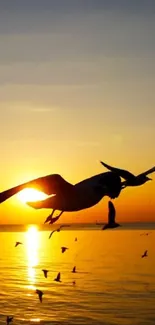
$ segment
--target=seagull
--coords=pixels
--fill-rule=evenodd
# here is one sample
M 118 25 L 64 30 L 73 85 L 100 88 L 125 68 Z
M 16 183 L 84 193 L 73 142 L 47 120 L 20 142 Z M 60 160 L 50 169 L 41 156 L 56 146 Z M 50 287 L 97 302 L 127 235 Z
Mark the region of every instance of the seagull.
M 69 248 L 65 247 L 61 247 L 62 254 L 63 253 Z
M 76 273 L 76 266 L 74 266 L 72 272 L 72 273 Z
M 57 276 L 54 280 L 54 281 L 59 282 L 61 282 L 60 277 L 60 271 L 57 275 Z
M 22 245 L 22 242 L 18 242 L 20 241 L 16 242 L 15 247 L 19 246 L 17 245 Z
M 152 179 L 147 176 L 149 174 L 155 172 L 155 166 L 148 170 L 136 176 L 130 172 L 126 170 L 113 167 L 101 161 L 101 163 L 104 167 L 113 172 L 114 172 L 121 177 L 125 179 L 124 183 L 123 181 L 122 184 L 122 188 L 126 187 L 127 186 L 138 186 L 142 185 L 148 181 Z
M 42 300 L 43 292 L 41 290 L 37 289 L 36 288 L 36 293 L 37 293 L 40 301 L 42 304 Z
M 50 234 L 49 239 L 50 239 L 54 232 L 60 232 L 60 231 L 63 227 L 67 227 L 69 225 L 62 225 L 57 229 L 53 230 Z
M 148 256 L 148 253 L 147 255 L 148 251 L 146 250 L 141 257 L 143 258 Z
M 120 226 L 119 224 L 115 222 L 115 217 L 116 213 L 115 208 L 112 202 L 110 200 L 108 203 L 109 212 L 108 213 L 108 222 L 107 224 L 103 226 L 102 230 L 104 230 L 110 228 L 115 228 Z
M 41 270 L 43 271 L 45 278 L 47 278 L 47 275 L 49 271 L 45 269 Z
M 9 325 L 10 321 L 11 323 L 13 319 L 13 317 L 7 316 L 6 319 L 6 324 Z
M 61 211 L 59 215 L 52 221 L 53 223 L 65 212 L 70 212 L 83 210 L 92 207 L 97 204 L 104 196 L 108 196 L 112 199 L 118 197 L 121 191 L 121 177 L 114 172 L 108 171 L 91 177 L 83 180 L 79 182 L 74 185 L 66 181 L 61 175 L 57 174 L 53 174 L 37 178 L 4 191 L 0 193 L 0 203 L 5 201 L 14 195 L 26 188 L 34 188 L 43 192 L 49 197 L 44 200 L 30 202 L 26 202 L 26 204 L 35 209 L 52 209 L 51 215 L 46 219 L 45 223 L 51 220 L 56 210 Z

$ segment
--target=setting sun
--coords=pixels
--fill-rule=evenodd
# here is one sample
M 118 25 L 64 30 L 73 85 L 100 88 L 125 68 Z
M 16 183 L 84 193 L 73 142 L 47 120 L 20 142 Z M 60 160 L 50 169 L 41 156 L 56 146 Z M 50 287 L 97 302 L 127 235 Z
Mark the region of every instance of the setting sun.
M 43 200 L 48 197 L 47 196 L 46 194 L 40 191 L 34 189 L 29 188 L 22 190 L 19 194 L 18 192 L 18 197 L 20 200 L 21 201 L 25 203 L 27 202 L 34 201 Z

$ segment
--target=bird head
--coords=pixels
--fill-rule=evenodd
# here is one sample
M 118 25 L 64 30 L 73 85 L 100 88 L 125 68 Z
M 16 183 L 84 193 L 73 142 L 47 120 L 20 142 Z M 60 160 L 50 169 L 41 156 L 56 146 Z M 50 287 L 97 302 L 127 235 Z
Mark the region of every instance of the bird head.
M 152 180 L 153 179 L 146 176 L 146 181 Z
M 143 175 L 143 181 L 146 182 L 150 180 L 152 180 L 152 179 L 145 175 Z

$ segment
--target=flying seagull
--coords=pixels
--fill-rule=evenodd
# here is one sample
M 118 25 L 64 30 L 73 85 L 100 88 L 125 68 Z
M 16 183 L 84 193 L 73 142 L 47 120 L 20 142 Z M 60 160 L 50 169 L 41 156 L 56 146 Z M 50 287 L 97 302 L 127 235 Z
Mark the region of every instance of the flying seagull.
M 63 253 L 69 248 L 65 247 L 61 247 L 62 254 Z
M 44 274 L 45 279 L 46 277 L 47 279 L 47 275 L 49 271 L 45 269 L 42 270 Z
M 22 242 L 17 241 L 15 244 L 15 247 L 19 246 L 17 245 L 22 245 Z
M 110 200 L 108 203 L 109 212 L 108 213 L 108 222 L 107 224 L 103 226 L 102 230 L 104 230 L 110 228 L 115 228 L 120 226 L 120 224 L 116 223 L 115 220 L 116 211 L 114 206 L 112 202 Z
M 0 193 L 0 203 L 5 201 L 22 190 L 26 188 L 33 188 L 41 191 L 48 195 L 48 198 L 44 200 L 31 202 L 25 202 L 31 207 L 37 209 L 51 209 L 53 210 L 50 216 L 46 219 L 45 223 L 52 220 L 53 224 L 65 211 L 69 212 L 78 211 L 89 208 L 97 204 L 104 196 L 108 196 L 113 199 L 119 196 L 121 189 L 121 180 L 120 176 L 113 172 L 106 172 L 99 174 L 83 180 L 80 182 L 74 185 L 66 181 L 63 177 L 58 174 L 53 174 L 38 178 L 14 187 L 4 191 Z M 56 219 L 52 218 L 54 213 L 58 209 L 60 212 L 59 216 L 55 217 Z
M 155 166 L 148 170 L 136 176 L 130 172 L 126 170 L 113 167 L 101 161 L 101 164 L 106 168 L 113 172 L 114 172 L 121 177 L 125 179 L 124 183 L 123 181 L 122 184 L 122 188 L 126 187 L 127 186 L 139 186 L 143 184 L 152 179 L 147 176 L 148 175 L 151 173 L 155 172 Z
M 56 275 L 58 276 L 54 279 L 54 281 L 59 282 L 61 282 L 60 277 L 61 277 L 60 272 Z
M 147 255 L 148 251 L 146 250 L 141 257 L 143 258 L 148 256 L 148 253 Z
M 7 316 L 6 319 L 6 324 L 9 325 L 10 321 L 11 323 L 13 319 L 13 317 Z
M 50 239 L 54 232 L 60 232 L 60 230 L 64 227 L 68 227 L 70 225 L 61 225 L 60 227 L 54 230 L 50 233 L 49 239 Z
M 40 301 L 42 304 L 42 300 L 43 292 L 41 290 L 37 289 L 36 288 L 36 293 L 37 293 Z

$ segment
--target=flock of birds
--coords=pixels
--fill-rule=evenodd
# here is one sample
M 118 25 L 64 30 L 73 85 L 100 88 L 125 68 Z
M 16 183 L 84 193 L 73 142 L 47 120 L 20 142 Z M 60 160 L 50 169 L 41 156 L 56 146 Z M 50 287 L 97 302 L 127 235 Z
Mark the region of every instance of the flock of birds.
M 46 194 L 51 195 L 53 190 L 57 192 L 54 197 L 50 197 L 42 201 L 32 202 L 27 202 L 32 208 L 52 208 L 53 212 L 46 219 L 44 223 L 49 222 L 49 224 L 55 223 L 60 217 L 64 211 L 78 211 L 92 206 L 96 204 L 106 195 L 112 199 L 118 197 L 122 189 L 128 186 L 138 186 L 144 184 L 146 181 L 151 180 L 147 175 L 155 171 L 155 167 L 152 168 L 136 176 L 130 172 L 122 169 L 116 168 L 101 162 L 102 165 L 107 168 L 110 172 L 99 174 L 74 185 L 67 182 L 59 175 L 50 175 L 33 180 L 24 184 L 19 185 L 15 187 L 0 193 L 0 204 L 23 189 L 30 186 L 36 186 L 42 189 Z M 104 230 L 122 226 L 115 221 L 116 215 L 116 211 L 113 203 L 109 200 L 108 205 L 108 222 L 100 229 Z M 52 231 L 49 236 L 49 240 L 55 232 L 59 232 L 63 227 L 67 227 L 70 225 L 61 225 L 60 227 Z M 41 303 L 42 303 L 43 291 L 36 289 L 36 293 Z M 61 282 L 61 273 L 59 272 L 54 280 L 57 282 Z M 7 325 L 13 320 L 13 316 L 7 316 L 6 321 Z M 53 218 L 53 214 L 56 209 L 61 211 L 59 215 Z M 42 271 L 46 279 L 48 276 L 48 269 L 43 269 Z M 63 253 L 70 248 L 63 246 L 60 251 Z M 148 256 L 148 252 L 147 250 L 140 256 L 143 258 Z M 22 245 L 22 242 L 16 241 L 15 247 Z M 71 272 L 76 273 L 76 266 L 74 266 Z M 62 206 L 65 201 L 65 208 L 61 209 Z M 121 183 L 121 177 L 125 179 Z M 76 281 L 73 281 L 73 285 L 75 285 Z M 74 241 L 78 241 L 76 237 Z M 149 233 L 144 234 L 149 236 Z
M 116 212 L 116 210 L 113 203 L 110 201 L 108 201 L 108 222 L 102 226 L 101 230 L 105 230 L 107 229 L 120 227 L 121 225 L 115 222 Z M 62 225 L 56 229 L 55 229 L 50 233 L 49 238 L 50 239 L 55 232 L 60 232 L 61 229 L 65 227 L 69 227 L 71 225 L 69 225 L 65 224 L 67 225 Z M 35 291 L 38 296 L 40 302 L 42 303 L 43 299 L 44 292 L 42 290 L 38 289 L 35 290 L 37 291 Z M 60 271 L 54 279 L 55 282 L 62 282 L 61 279 L 61 274 Z M 13 316 L 7 316 L 6 321 L 7 325 L 13 320 Z M 48 276 L 48 272 L 50 271 L 46 269 L 42 269 L 44 276 L 46 279 Z M 61 248 L 61 252 L 63 253 L 70 248 L 63 246 Z M 141 258 L 147 257 L 148 255 L 148 251 L 146 250 L 141 256 Z M 24 244 L 18 240 L 15 244 L 15 247 L 19 246 Z M 74 266 L 72 270 L 72 273 L 76 273 L 76 266 Z M 142 233 L 141 236 L 144 235 L 148 236 L 151 232 L 147 232 L 149 233 Z M 74 286 L 76 283 L 75 279 L 72 283 Z M 77 237 L 75 237 L 75 242 L 77 241 Z M 49 223 L 50 225 L 50 221 L 49 219 Z M 97 221 L 96 224 L 98 225 Z M 101 225 L 101 223 L 98 224 Z

